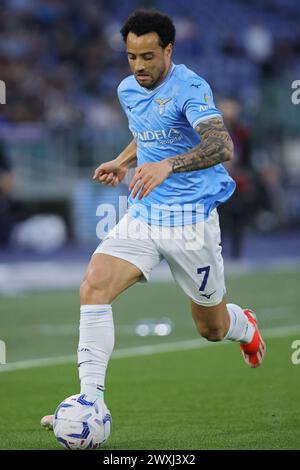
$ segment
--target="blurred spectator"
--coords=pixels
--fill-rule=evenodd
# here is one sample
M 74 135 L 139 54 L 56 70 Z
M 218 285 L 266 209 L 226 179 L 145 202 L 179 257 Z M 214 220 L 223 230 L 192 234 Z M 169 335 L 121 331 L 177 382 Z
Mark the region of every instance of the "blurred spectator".
M 300 59 L 298 18 L 295 10 L 296 0 L 255 1 L 248 3 L 230 0 L 223 2 L 212 0 L 208 4 L 178 0 L 174 2 L 151 0 L 141 2 L 137 0 L 121 3 L 116 1 L 92 0 L 85 2 L 78 0 L 2 0 L 0 22 L 0 62 L 1 78 L 7 85 L 7 107 L 0 110 L 2 122 L 50 122 L 52 127 L 56 108 L 59 104 L 57 118 L 64 126 L 71 125 L 81 117 L 75 112 L 95 97 L 102 99 L 116 93 L 116 86 L 129 72 L 119 29 L 122 22 L 129 12 L 137 6 L 157 7 L 173 16 L 177 29 L 177 39 L 173 60 L 179 64 L 181 60 L 211 82 L 215 93 L 226 94 L 235 92 L 245 102 L 252 92 L 259 88 L 263 79 L 276 75 L 281 70 L 296 66 Z
M 282 185 L 282 180 L 280 167 L 277 161 L 279 154 L 278 150 L 279 146 L 277 141 L 269 140 L 269 151 L 262 147 L 253 148 L 253 133 L 249 127 L 243 123 L 240 117 L 241 107 L 238 101 L 233 98 L 221 100 L 217 105 L 223 113 L 224 122 L 234 143 L 234 159 L 224 165 L 236 183 L 236 191 L 227 203 L 221 206 L 219 210 L 223 230 L 228 232 L 230 236 L 230 251 L 233 258 L 241 257 L 243 241 L 247 226 L 254 226 L 264 233 L 270 232 L 285 224 L 287 216 L 285 197 Z
M 176 29 L 176 48 L 178 45 L 183 55 L 196 56 L 200 53 L 201 47 L 201 42 L 199 36 L 199 29 L 197 23 L 193 17 L 178 16 L 174 18 L 174 22 Z
M 236 183 L 236 191 L 226 204 L 222 205 L 219 209 L 221 222 L 223 230 L 229 232 L 230 238 L 230 249 L 232 257 L 237 258 L 241 256 L 242 250 L 242 242 L 246 226 L 253 215 L 257 201 L 257 190 L 255 186 L 255 180 L 251 163 L 250 154 L 250 129 L 240 121 L 240 105 L 235 99 L 224 99 L 218 103 L 218 107 L 223 113 L 224 122 L 234 143 L 234 159 L 224 165 Z
M 268 233 L 278 229 L 279 227 L 285 228 L 288 217 L 288 206 L 283 181 L 283 172 L 279 161 L 280 155 L 278 141 L 273 146 L 269 145 L 270 152 L 263 148 L 256 148 L 252 154 L 252 163 L 257 175 L 258 205 L 255 220 L 255 225 L 261 232 Z
M 14 179 L 13 173 L 4 151 L 4 147 L 0 141 L 0 245 L 4 245 L 8 244 L 13 226 L 14 221 L 13 210 L 13 204 L 11 198 L 11 194 L 13 189 Z
M 94 129 L 103 130 L 105 129 L 110 130 L 121 126 L 123 122 L 123 118 L 119 110 L 119 105 L 114 97 L 108 97 L 102 100 L 98 99 L 93 100 L 86 108 L 85 113 L 85 121 L 88 126 Z
M 273 40 L 272 35 L 266 26 L 261 25 L 257 24 L 254 24 L 246 29 L 245 36 L 245 48 L 251 60 L 257 63 L 262 63 L 266 61 L 271 57 L 273 50 Z

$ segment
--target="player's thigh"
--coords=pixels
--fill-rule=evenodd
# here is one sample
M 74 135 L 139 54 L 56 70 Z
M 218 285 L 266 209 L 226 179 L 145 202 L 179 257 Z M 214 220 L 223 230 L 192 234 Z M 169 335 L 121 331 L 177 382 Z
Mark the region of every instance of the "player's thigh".
M 135 266 L 141 271 L 142 274 L 141 281 L 148 281 L 151 272 L 154 267 L 160 263 L 161 257 L 156 246 L 151 238 L 149 231 L 149 226 L 145 223 L 131 217 L 130 215 L 126 214 L 112 230 L 108 234 L 96 249 L 94 254 L 98 253 L 110 255 L 124 260 Z
M 193 230 L 191 226 L 184 227 L 185 235 L 181 238 L 173 239 L 163 243 L 163 254 L 169 265 L 174 278 L 186 294 L 194 303 L 204 307 L 210 307 L 217 306 L 222 303 L 223 298 L 226 293 L 224 275 L 224 268 L 220 242 L 220 229 L 217 211 L 213 211 L 208 220 L 197 224 L 197 229 L 195 233 L 188 233 Z
M 161 258 L 159 252 L 151 239 L 148 235 L 148 226 L 143 223 L 137 224 L 136 220 L 126 214 L 112 230 L 107 235 L 99 245 L 95 251 L 88 268 L 85 277 L 82 290 L 85 297 L 91 302 L 91 298 L 104 299 L 110 302 L 128 287 L 138 281 L 147 281 L 153 268 L 160 262 Z M 91 294 L 91 290 L 97 290 L 102 292 L 101 296 Z
M 111 301 L 115 298 L 122 292 L 140 279 L 142 275 L 141 270 L 133 264 L 121 258 L 106 254 L 100 253 L 95 253 L 91 258 L 84 276 L 84 278 L 81 290 L 81 296 L 84 297 L 85 295 L 89 296 L 91 290 L 100 291 Z

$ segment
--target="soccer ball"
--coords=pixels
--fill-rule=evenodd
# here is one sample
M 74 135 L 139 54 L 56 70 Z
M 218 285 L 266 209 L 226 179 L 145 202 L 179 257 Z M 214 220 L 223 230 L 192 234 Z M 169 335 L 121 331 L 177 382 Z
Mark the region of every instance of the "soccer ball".
M 53 422 L 53 427 L 54 433 L 58 441 L 66 448 L 71 450 L 80 449 L 95 449 L 100 447 L 108 438 L 110 434 L 112 421 L 111 415 L 105 404 L 102 408 L 97 402 L 90 402 L 86 400 L 86 395 L 82 394 L 78 394 L 66 398 L 56 409 Z

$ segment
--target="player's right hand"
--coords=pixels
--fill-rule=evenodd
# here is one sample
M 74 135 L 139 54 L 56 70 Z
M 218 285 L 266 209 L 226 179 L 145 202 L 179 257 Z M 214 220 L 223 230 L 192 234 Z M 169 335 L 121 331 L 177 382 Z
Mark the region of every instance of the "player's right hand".
M 127 168 L 122 166 L 115 160 L 113 160 L 102 164 L 97 168 L 96 168 L 94 173 L 93 180 L 94 180 L 106 185 L 113 186 L 113 187 L 120 183 L 124 178 L 127 172 Z

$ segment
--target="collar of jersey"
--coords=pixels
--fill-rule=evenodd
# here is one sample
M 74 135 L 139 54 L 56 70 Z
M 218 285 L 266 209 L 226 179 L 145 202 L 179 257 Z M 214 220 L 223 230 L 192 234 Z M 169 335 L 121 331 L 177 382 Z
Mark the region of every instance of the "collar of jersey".
M 140 85 L 139 84 L 138 82 L 137 82 L 140 88 L 142 88 L 145 93 L 150 94 L 155 93 L 169 80 L 175 68 L 175 64 L 172 62 L 170 69 L 167 75 L 162 83 L 153 89 L 149 90 L 148 90 Z

